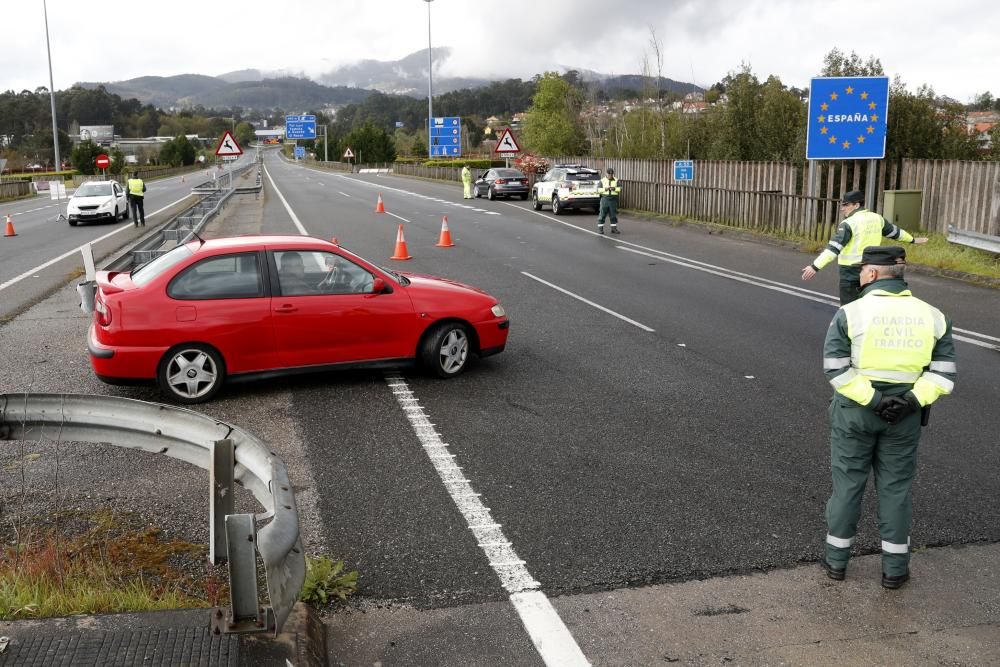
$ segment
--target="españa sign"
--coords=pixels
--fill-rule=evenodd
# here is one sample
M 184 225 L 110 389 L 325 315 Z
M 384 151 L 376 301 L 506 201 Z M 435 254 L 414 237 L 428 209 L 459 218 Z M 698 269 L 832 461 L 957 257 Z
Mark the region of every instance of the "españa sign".
M 885 155 L 889 82 L 888 77 L 831 77 L 811 79 L 809 100 L 807 144 L 807 159 L 882 159 Z

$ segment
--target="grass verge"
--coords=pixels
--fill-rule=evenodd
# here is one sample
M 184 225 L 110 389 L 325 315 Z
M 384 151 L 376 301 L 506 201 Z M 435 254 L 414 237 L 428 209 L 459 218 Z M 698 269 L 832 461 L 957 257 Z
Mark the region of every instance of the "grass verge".
M 22 530 L 13 544 L 5 544 L 0 555 L 0 619 L 9 620 L 103 613 L 129 612 L 217 606 L 224 603 L 228 587 L 207 562 L 207 547 L 164 537 L 156 527 L 126 528 L 109 509 L 87 517 L 64 515 L 53 525 Z

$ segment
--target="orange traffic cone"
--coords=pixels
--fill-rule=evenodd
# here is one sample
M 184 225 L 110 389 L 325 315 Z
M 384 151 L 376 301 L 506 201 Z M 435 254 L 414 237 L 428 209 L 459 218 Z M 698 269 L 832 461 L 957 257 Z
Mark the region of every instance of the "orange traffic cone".
M 412 258 L 408 253 L 408 251 L 403 232 L 403 226 L 401 223 L 398 228 L 397 237 L 393 256 L 389 258 L 393 260 L 408 260 Z
M 379 192 L 375 212 L 378 213 L 385 213 L 385 209 L 381 195 Z
M 10 213 L 6 215 L 6 226 L 5 237 L 10 237 L 17 236 L 14 227 Z
M 339 243 L 337 237 L 333 236 L 331 240 L 331 243 L 335 245 L 339 245 Z
M 453 247 L 454 245 L 451 238 L 450 232 L 448 227 L 447 216 L 443 216 L 439 240 L 435 247 Z

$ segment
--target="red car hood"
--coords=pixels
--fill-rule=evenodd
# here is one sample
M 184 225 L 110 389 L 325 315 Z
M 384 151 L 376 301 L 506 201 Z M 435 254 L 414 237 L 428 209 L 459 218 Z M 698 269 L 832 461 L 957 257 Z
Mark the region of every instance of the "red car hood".
M 476 310 L 482 309 L 486 311 L 499 302 L 496 298 L 483 290 L 449 279 L 426 275 L 401 273 L 412 282 L 406 289 L 416 309 L 431 312 L 463 310 L 469 308 Z

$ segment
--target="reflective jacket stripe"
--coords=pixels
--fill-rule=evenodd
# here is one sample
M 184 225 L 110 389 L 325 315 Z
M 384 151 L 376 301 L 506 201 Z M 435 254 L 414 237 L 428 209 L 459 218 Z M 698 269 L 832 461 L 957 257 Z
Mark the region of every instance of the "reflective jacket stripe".
M 851 365 L 851 360 L 848 356 L 844 358 L 823 358 L 823 369 L 838 369 L 847 367 Z
M 861 369 L 860 373 L 866 377 L 876 380 L 894 381 L 908 383 L 916 382 L 921 376 L 921 372 L 893 371 L 889 370 L 867 369 Z
M 929 368 L 930 371 L 937 371 L 951 373 L 957 373 L 957 365 L 955 362 L 939 361 L 931 361 Z

